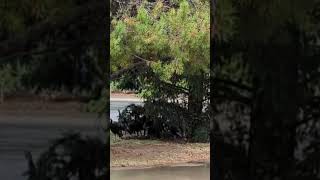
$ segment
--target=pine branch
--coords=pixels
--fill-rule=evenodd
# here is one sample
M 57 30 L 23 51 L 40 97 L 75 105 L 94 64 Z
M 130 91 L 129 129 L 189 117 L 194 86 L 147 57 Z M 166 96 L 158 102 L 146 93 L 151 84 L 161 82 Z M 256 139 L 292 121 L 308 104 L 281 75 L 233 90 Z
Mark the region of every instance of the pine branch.
M 46 34 L 51 32 L 56 29 L 62 29 L 72 23 L 77 22 L 77 20 L 84 16 L 88 16 L 88 12 L 96 15 L 97 16 L 100 12 L 102 17 L 106 16 L 104 14 L 106 10 L 106 3 L 103 1 L 91 1 L 83 5 L 73 8 L 70 13 L 66 16 L 60 16 L 52 18 L 52 19 L 41 22 L 29 28 L 26 33 L 20 34 L 13 38 L 0 43 L 0 56 L 4 57 L 9 56 L 18 52 L 24 51 L 29 51 L 34 48 L 34 44 L 42 40 L 42 39 Z
M 3 55 L 5 56 L 0 55 L 0 62 L 2 61 L 11 60 L 11 59 L 20 57 L 24 56 L 37 55 L 42 55 L 57 52 L 62 49 L 68 49 L 73 48 L 79 46 L 79 44 L 84 45 L 89 45 L 92 43 L 84 40 L 76 40 L 76 41 L 57 43 L 56 43 L 47 48 L 39 50 L 34 50 L 26 48 L 19 51 L 15 51 L 14 53 L 7 55 Z
M 320 96 L 314 96 L 310 98 L 309 103 L 306 104 L 310 106 L 311 106 L 312 109 L 319 109 L 320 107 Z M 314 113 L 313 116 L 311 112 L 311 116 L 309 116 L 298 122 L 294 125 L 294 128 L 296 128 L 313 120 L 315 120 L 314 116 L 313 118 Z
M 120 70 L 119 70 L 116 72 L 112 74 L 111 73 L 110 80 L 111 81 L 113 81 L 118 79 L 123 75 L 128 72 L 133 71 L 136 69 L 141 68 L 145 68 L 146 66 L 146 62 L 137 62 L 139 63 L 134 63 L 127 67 L 128 68 L 124 68 Z
M 222 83 L 226 85 L 229 85 L 235 87 L 239 89 L 245 90 L 251 92 L 253 91 L 253 88 L 249 86 L 239 83 L 241 82 L 236 82 L 228 79 L 214 78 L 213 79 L 213 83 Z

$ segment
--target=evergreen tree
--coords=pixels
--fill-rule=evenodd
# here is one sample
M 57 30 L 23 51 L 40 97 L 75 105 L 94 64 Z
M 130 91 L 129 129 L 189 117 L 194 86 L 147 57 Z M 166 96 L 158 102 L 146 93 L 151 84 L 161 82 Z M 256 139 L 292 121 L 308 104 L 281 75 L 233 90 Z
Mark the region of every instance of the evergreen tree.
M 215 21 L 212 31 L 212 39 L 215 43 L 214 55 L 211 63 L 219 66 L 212 66 L 212 71 L 217 71 L 217 75 L 232 63 L 240 59 L 240 64 L 249 64 L 250 70 L 246 74 L 249 78 L 248 85 L 252 86 L 249 106 L 251 110 L 251 117 L 249 131 L 248 149 L 242 153 L 244 164 L 238 163 L 238 171 L 226 166 L 228 157 L 226 152 L 225 137 L 213 136 L 212 141 L 218 144 L 214 147 L 212 156 L 219 156 L 212 167 L 221 168 L 219 179 L 223 179 L 230 175 L 242 179 L 282 179 L 309 178 L 318 173 L 303 172 L 298 168 L 301 163 L 294 154 L 298 151 L 299 134 L 297 134 L 297 124 L 310 115 L 304 110 L 306 106 L 312 109 L 308 103 L 313 102 L 313 109 L 318 109 L 317 94 L 312 89 L 317 89 L 319 83 L 315 81 L 311 83 L 308 79 L 310 75 L 318 71 L 320 62 L 316 60 L 318 55 L 317 40 L 317 10 L 317 1 L 264 1 L 260 2 L 248 1 L 220 1 L 211 4 L 216 13 L 212 17 Z M 230 31 L 233 35 L 227 41 L 223 41 L 219 29 L 227 30 L 219 20 L 221 15 L 231 11 L 222 11 L 227 9 L 233 10 L 228 19 L 232 22 Z M 220 87 L 215 83 L 213 75 L 211 83 L 211 97 L 212 110 L 216 110 L 217 98 L 217 92 Z M 242 87 L 247 83 L 244 81 L 236 83 L 236 87 Z M 315 122 L 319 120 L 313 113 L 311 122 Z M 246 102 L 244 98 L 236 98 L 237 101 Z M 221 68 L 215 69 L 222 64 L 230 64 Z M 314 125 L 308 128 L 315 129 L 318 125 Z M 233 56 L 241 54 L 239 59 Z M 314 79 L 320 79 L 315 74 Z M 230 157 L 235 160 L 235 155 Z M 219 121 L 215 127 L 219 127 Z M 248 97 L 246 94 L 241 97 Z M 218 143 L 219 139 L 223 143 Z M 213 173 L 220 170 L 216 169 Z

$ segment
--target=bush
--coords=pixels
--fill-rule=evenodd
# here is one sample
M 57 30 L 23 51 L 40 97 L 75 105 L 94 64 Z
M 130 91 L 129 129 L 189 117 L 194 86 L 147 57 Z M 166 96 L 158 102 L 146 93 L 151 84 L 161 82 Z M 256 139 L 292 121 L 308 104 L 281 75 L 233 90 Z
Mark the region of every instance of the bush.
M 119 86 L 120 83 L 116 81 L 112 81 L 110 84 L 111 93 L 112 92 L 116 92 L 121 91 L 120 87 Z
M 14 71 L 11 65 L 7 64 L 8 65 L 4 65 L 0 70 L 0 103 L 3 103 L 5 97 L 7 93 L 10 93 L 16 90 L 17 78 L 14 73 Z
M 24 82 L 30 71 L 30 69 L 26 66 L 19 63 L 18 63 L 14 66 L 13 66 L 10 64 L 5 64 L 0 67 L 0 102 L 1 104 L 4 100 L 4 97 L 15 92 L 19 90 L 24 90 L 25 88 Z
M 30 180 L 62 180 L 75 179 L 98 180 L 107 179 L 109 169 L 107 169 L 106 164 L 108 161 L 108 149 L 104 141 L 97 137 L 84 137 L 78 133 L 69 133 L 64 135 L 60 138 L 56 139 L 45 151 L 40 154 L 39 158 L 35 162 L 30 152 L 26 152 L 25 156 L 28 162 L 28 170 L 23 174 Z
M 200 127 L 196 129 L 195 129 L 193 133 L 192 140 L 192 141 L 197 142 L 208 142 L 210 141 L 209 136 L 209 129 L 206 127 Z
M 106 113 L 109 107 L 108 108 L 109 99 L 106 97 L 108 97 L 106 93 L 108 93 L 108 91 L 105 87 L 105 89 L 103 89 L 99 98 L 94 100 L 92 100 L 87 104 L 87 108 L 86 108 L 88 112 L 94 112 L 99 114 L 99 116 L 101 116 Z

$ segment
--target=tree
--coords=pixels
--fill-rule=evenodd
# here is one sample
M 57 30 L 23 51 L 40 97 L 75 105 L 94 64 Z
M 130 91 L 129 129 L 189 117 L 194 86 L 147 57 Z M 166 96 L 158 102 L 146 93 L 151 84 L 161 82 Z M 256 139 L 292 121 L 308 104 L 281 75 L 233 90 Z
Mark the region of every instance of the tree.
M 140 94 L 145 98 L 149 100 L 162 100 L 176 102 L 182 95 L 188 98 L 188 102 L 186 106 L 192 116 L 197 116 L 203 113 L 203 105 L 207 96 L 205 82 L 208 78 L 209 56 L 209 9 L 208 2 L 204 1 L 196 1 L 192 4 L 187 1 L 181 1 L 176 8 L 175 3 L 169 4 L 159 1 L 149 3 L 145 2 L 137 5 L 136 14 L 125 13 L 120 17 L 115 18 L 112 23 L 111 44 L 111 62 L 112 72 L 121 71 L 127 68 L 133 69 L 129 66 L 140 67 L 141 71 L 139 79 L 141 83 Z M 196 121 L 196 118 L 191 118 L 187 123 L 191 124 Z M 195 125 L 189 129 L 196 129 L 196 122 Z M 189 136 L 194 132 L 190 131 Z
M 240 53 L 241 64 L 249 63 L 250 71 L 244 74 L 250 77 L 248 82 L 251 93 L 249 106 L 251 110 L 251 118 L 248 130 L 250 137 L 248 142 L 249 147 L 243 155 L 247 160 L 247 169 L 242 171 L 242 178 L 259 179 L 290 179 L 307 176 L 301 174 L 296 165 L 300 163 L 295 156 L 297 149 L 298 136 L 296 129 L 301 118 L 297 118 L 300 109 L 307 105 L 306 103 L 314 100 L 316 95 L 311 89 L 318 87 L 319 83 L 307 83 L 309 74 L 319 68 L 319 61 L 316 62 L 318 51 L 317 44 L 315 44 L 317 25 L 317 15 L 316 1 L 269 1 L 264 2 L 242 1 L 218 1 L 214 18 L 217 22 L 213 28 L 213 35 L 215 44 L 213 64 L 226 64 L 237 61 L 233 57 Z M 222 88 L 212 80 L 211 85 L 212 110 L 216 108 L 218 89 Z M 226 161 L 226 155 L 222 157 L 214 166 L 223 168 L 227 171 L 234 171 L 222 163 Z M 225 28 L 226 24 L 218 23 L 223 13 L 231 22 L 229 28 Z M 235 32 L 237 36 L 231 36 L 224 40 L 219 30 L 225 31 Z M 234 85 L 241 88 L 246 81 L 241 81 Z M 239 90 L 232 89 L 228 94 L 239 94 Z M 243 98 L 238 98 L 233 100 L 245 102 Z M 227 14 L 228 10 L 234 10 L 232 14 Z M 218 137 L 213 137 L 213 141 L 218 141 Z M 221 178 L 226 178 L 227 174 L 222 174 Z M 245 93 L 240 96 L 249 97 Z M 225 68 L 218 69 L 218 73 Z M 309 116 L 303 113 L 302 117 Z M 217 72 L 213 66 L 212 71 Z M 318 120 L 314 116 L 312 120 Z M 229 83 L 227 87 L 233 86 Z M 219 10 L 219 6 L 224 8 Z M 225 135 L 222 139 L 226 139 Z
M 81 63 L 87 63 L 86 66 L 91 68 L 90 72 L 93 77 L 90 81 L 90 85 L 97 85 L 99 90 L 104 89 L 103 93 L 104 105 L 109 99 L 109 91 L 108 86 L 104 83 L 108 82 L 109 68 L 107 59 L 108 43 L 106 43 L 108 32 L 107 25 L 109 21 L 109 3 L 95 0 L 91 1 L 75 0 L 60 1 L 44 0 L 24 1 L 10 0 L 0 0 L 0 64 L 6 63 L 11 64 L 19 60 L 22 64 L 29 63 L 33 65 L 39 65 L 39 71 L 45 71 L 46 75 L 63 75 L 63 78 L 53 78 L 59 82 L 64 80 L 67 81 L 78 76 L 73 74 L 72 69 L 80 70 Z M 35 166 L 32 160 L 30 154 L 27 155 L 31 169 L 30 178 L 34 177 L 34 173 L 38 173 L 35 178 L 48 178 L 48 173 L 52 173 L 62 179 L 73 178 L 67 176 L 70 172 L 79 173 L 78 178 L 83 179 L 94 178 L 96 174 L 96 165 L 98 165 L 98 169 L 103 171 L 103 175 L 98 175 L 100 179 L 104 179 L 110 176 L 109 166 L 110 154 L 108 153 L 110 145 L 109 138 L 109 129 L 107 132 L 106 143 L 92 139 L 83 139 L 78 136 L 67 137 L 62 144 L 66 149 L 67 153 L 76 156 L 70 166 L 63 170 L 51 168 L 45 169 L 42 164 L 54 167 L 59 159 L 51 149 L 44 153 Z M 57 71 L 49 71 L 48 64 L 58 66 Z M 41 76 L 37 74 L 34 79 L 38 84 Z M 105 111 L 109 118 L 109 107 Z M 79 151 L 82 148 L 89 148 L 83 152 Z M 65 67 L 73 67 L 70 69 L 64 70 Z M 82 154 L 87 150 L 89 154 Z M 109 119 L 107 120 L 107 130 L 108 128 Z M 55 143 L 51 148 L 56 148 Z M 74 166 L 79 163 L 80 167 Z
M 104 85 L 104 81 L 106 68 L 106 62 L 104 58 L 99 57 L 99 49 L 105 46 L 105 41 L 101 37 L 105 32 L 106 27 L 101 25 L 105 20 L 106 3 L 99 1 L 91 1 L 91 2 L 72 0 L 64 1 L 53 1 L 49 0 L 41 1 L 23 1 L 21 6 L 21 1 L 10 1 L 4 0 L 1 2 L 0 35 L 0 63 L 11 63 L 15 61 L 32 66 L 34 70 L 31 82 L 33 86 L 38 85 L 44 88 L 57 88 L 57 86 L 66 86 L 70 89 L 75 86 L 79 86 L 84 89 L 89 89 L 95 91 L 100 91 Z M 53 71 L 59 72 L 53 76 Z M 93 92 L 97 95 L 99 92 Z

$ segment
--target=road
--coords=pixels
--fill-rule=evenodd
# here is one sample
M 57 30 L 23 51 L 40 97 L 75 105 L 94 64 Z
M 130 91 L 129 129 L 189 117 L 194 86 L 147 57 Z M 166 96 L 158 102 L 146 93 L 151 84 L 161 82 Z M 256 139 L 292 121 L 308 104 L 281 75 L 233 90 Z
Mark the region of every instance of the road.
M 101 138 L 105 138 L 102 127 L 106 124 L 103 118 L 98 118 L 96 114 L 81 112 L 73 110 L 69 110 L 71 105 L 64 107 L 59 105 L 59 108 L 47 109 L 40 109 L 29 108 L 33 105 L 23 104 L 19 104 L 16 108 L 16 105 L 9 108 L 4 108 L 0 104 L 0 180 L 26 180 L 26 177 L 21 175 L 27 170 L 27 163 L 24 156 L 24 151 L 30 151 L 36 159 L 41 152 L 45 150 L 53 139 L 60 137 L 63 132 L 80 132 L 83 134 L 93 136 L 97 136 Z M 172 177 L 171 175 L 187 180 L 182 174 L 187 174 L 191 169 L 187 170 L 183 169 L 178 169 L 174 170 L 161 170 L 160 174 L 158 170 L 146 171 L 145 173 L 137 171 L 130 171 L 126 172 L 122 171 L 121 174 L 114 172 L 112 174 L 113 178 L 121 180 L 130 179 L 130 177 L 138 178 L 142 176 L 148 179 L 152 177 L 156 174 L 163 175 L 159 177 Z M 118 114 L 118 109 L 122 110 L 128 105 L 132 103 L 140 104 L 141 101 L 129 99 L 111 99 L 111 118 L 115 119 Z M 208 179 L 208 168 L 202 168 L 188 175 L 193 178 L 192 174 L 201 179 Z
M 71 131 L 78 132 L 92 136 L 97 136 L 104 138 L 102 127 L 104 124 L 103 120 L 98 118 L 96 114 L 70 111 L 66 110 L 62 111 L 58 110 L 28 110 L 24 111 L 21 109 L 2 110 L 0 106 L 0 180 L 23 180 L 27 179 L 21 175 L 27 168 L 27 164 L 24 155 L 24 151 L 31 151 L 35 159 L 36 157 L 49 146 L 50 140 L 60 137 L 63 132 L 69 132 Z
M 110 118 L 115 121 L 119 120 L 118 119 L 118 117 L 119 113 L 118 110 L 122 111 L 127 106 L 130 104 L 142 104 L 142 102 L 138 101 L 130 100 L 132 101 L 126 101 L 115 99 L 112 102 L 111 100 L 110 107 Z
M 170 180 L 209 180 L 210 178 L 210 171 L 209 167 L 197 166 L 195 167 L 163 167 L 159 168 L 141 169 L 123 170 L 119 170 L 111 171 L 111 180 L 161 180 L 165 179 Z

